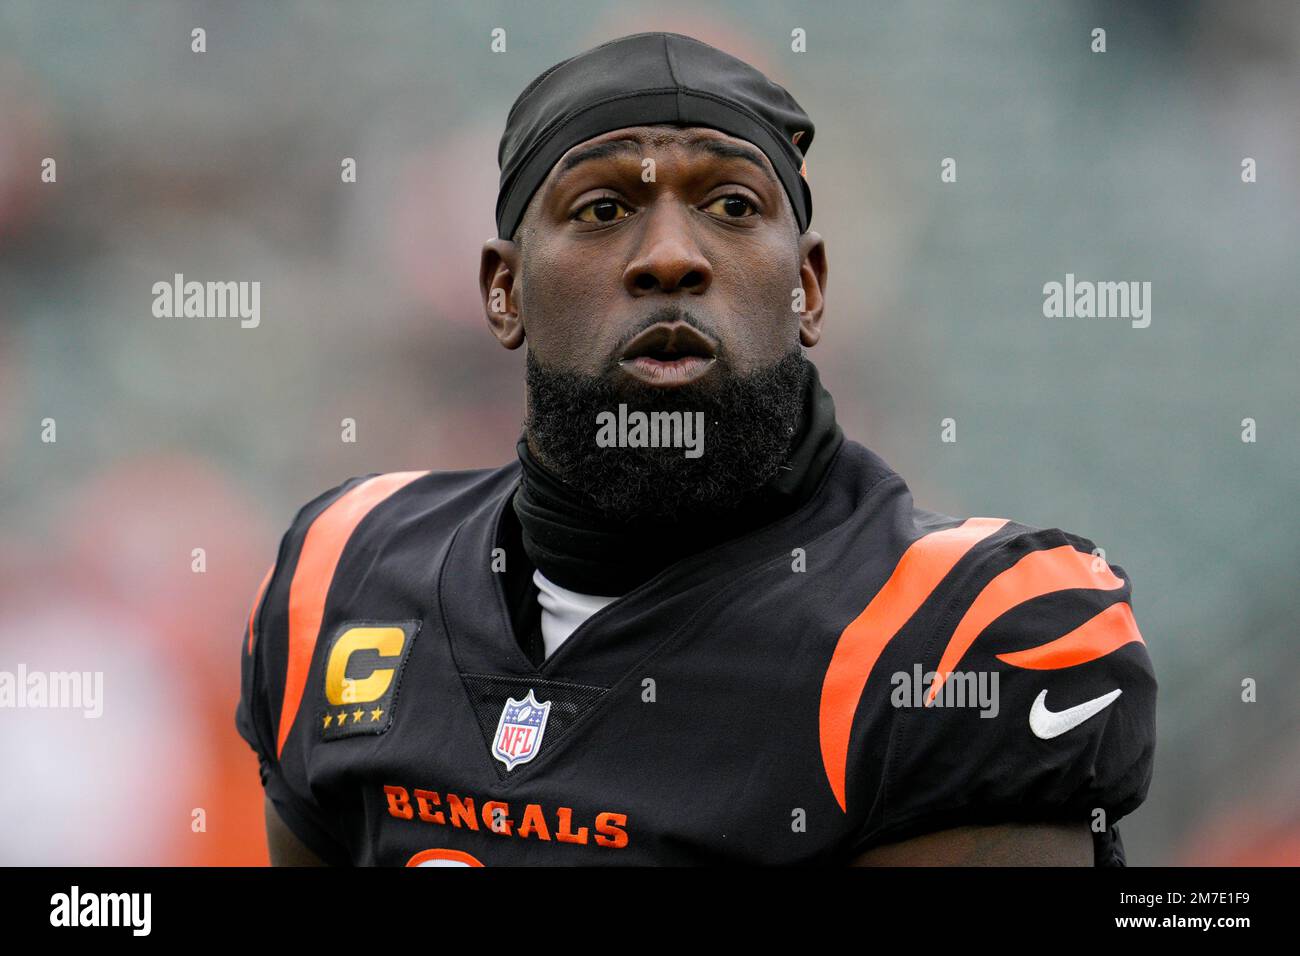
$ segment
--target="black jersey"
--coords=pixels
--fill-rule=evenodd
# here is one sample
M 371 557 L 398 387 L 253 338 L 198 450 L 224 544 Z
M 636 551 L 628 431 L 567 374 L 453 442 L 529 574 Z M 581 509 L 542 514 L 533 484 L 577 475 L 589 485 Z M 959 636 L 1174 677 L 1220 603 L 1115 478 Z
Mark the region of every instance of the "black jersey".
M 256 599 L 243 640 L 238 730 L 260 756 L 264 786 L 288 826 L 327 862 L 387 865 L 845 863 L 872 846 L 962 824 L 1073 820 L 1093 827 L 1098 863 L 1123 863 L 1114 824 L 1144 801 L 1152 774 L 1156 683 L 1145 643 L 1133 620 L 1128 577 L 1082 537 L 991 518 L 960 519 L 918 509 L 903 479 L 863 445 L 845 441 L 817 492 L 802 508 L 752 533 L 679 561 L 591 616 L 550 657 L 535 665 L 515 635 L 503 581 L 505 568 L 527 556 L 503 546 L 502 523 L 520 479 L 520 465 L 452 473 L 394 473 L 351 479 L 301 508 Z

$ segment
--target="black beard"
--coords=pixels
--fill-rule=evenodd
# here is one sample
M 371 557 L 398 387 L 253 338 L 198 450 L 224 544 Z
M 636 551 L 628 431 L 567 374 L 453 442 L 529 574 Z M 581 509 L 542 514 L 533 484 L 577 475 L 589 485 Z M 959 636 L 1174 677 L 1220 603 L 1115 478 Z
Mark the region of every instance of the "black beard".
M 772 365 L 745 376 L 731 374 L 718 365 L 704 381 L 664 390 L 632 380 L 615 385 L 611 378 L 545 368 L 527 352 L 528 419 L 525 425 L 534 452 L 545 466 L 567 484 L 585 494 L 604 516 L 629 524 L 651 521 L 699 519 L 742 508 L 757 490 L 776 476 L 789 452 L 802 414 L 809 363 L 798 346 Z M 698 458 L 686 458 L 683 448 L 600 447 L 597 443 L 598 413 L 617 412 L 620 402 L 630 411 L 704 412 L 704 453 Z

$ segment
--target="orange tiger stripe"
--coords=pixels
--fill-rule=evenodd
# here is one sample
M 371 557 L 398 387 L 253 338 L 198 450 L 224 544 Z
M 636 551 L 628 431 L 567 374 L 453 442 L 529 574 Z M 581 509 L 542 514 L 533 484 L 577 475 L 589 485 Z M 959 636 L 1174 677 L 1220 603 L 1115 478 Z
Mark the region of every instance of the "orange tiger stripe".
M 1103 570 L 1093 570 L 1094 556 L 1065 545 L 1060 547 L 1032 552 L 989 582 L 968 608 L 951 637 L 936 669 L 937 675 L 926 698 L 926 706 L 930 705 L 949 674 L 981 633 L 1000 616 L 1018 605 L 1051 592 L 1079 588 L 1110 590 L 1122 587 L 1124 582 L 1105 566 Z
M 285 689 L 278 734 L 277 757 L 281 753 L 299 708 L 319 633 L 328 592 L 342 552 L 353 531 L 373 508 L 412 481 L 429 472 L 399 472 L 375 476 L 351 489 L 328 506 L 313 522 L 306 533 L 290 588 L 289 609 L 288 657 Z
M 1067 634 L 1051 642 L 1025 650 L 997 655 L 998 659 L 1017 667 L 1040 670 L 1065 668 L 1088 662 L 1107 655 L 1125 644 L 1135 641 L 1146 644 L 1138 630 L 1129 603 L 1119 602 L 1110 606 Z
M 248 630 L 247 653 L 252 654 L 254 639 L 254 623 L 256 615 L 265 594 L 266 589 L 272 576 L 275 567 L 273 563 L 268 569 L 258 589 L 249 615 Z
M 842 810 L 846 809 L 846 773 L 848 750 L 854 716 L 871 671 L 884 648 L 956 564 L 973 546 L 1005 525 L 1006 519 L 972 518 L 957 527 L 929 533 L 910 544 L 887 581 L 860 614 L 841 633 L 825 675 L 820 704 L 820 743 L 824 767 L 833 793 Z

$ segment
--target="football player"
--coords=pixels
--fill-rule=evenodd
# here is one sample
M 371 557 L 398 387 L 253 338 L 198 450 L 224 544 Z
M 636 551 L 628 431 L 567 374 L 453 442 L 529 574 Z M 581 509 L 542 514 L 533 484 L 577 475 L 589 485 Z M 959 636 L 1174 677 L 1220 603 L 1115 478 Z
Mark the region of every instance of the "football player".
M 745 63 L 685 35 L 646 32 L 606 43 L 544 71 L 514 102 L 501 143 L 497 233 L 483 248 L 480 281 L 488 326 L 504 348 L 527 347 L 527 418 L 513 461 L 486 471 L 380 473 L 347 479 L 300 509 L 253 604 L 243 639 L 238 729 L 260 757 L 272 862 L 460 866 L 515 864 L 1124 864 L 1116 822 L 1143 802 L 1152 776 L 1156 679 L 1131 609 L 1129 578 L 1083 537 L 994 517 L 955 518 L 915 506 L 904 478 L 838 427 L 832 400 L 804 352 L 821 340 L 827 265 L 824 239 L 810 229 L 811 199 L 804 162 L 815 127 L 790 94 Z

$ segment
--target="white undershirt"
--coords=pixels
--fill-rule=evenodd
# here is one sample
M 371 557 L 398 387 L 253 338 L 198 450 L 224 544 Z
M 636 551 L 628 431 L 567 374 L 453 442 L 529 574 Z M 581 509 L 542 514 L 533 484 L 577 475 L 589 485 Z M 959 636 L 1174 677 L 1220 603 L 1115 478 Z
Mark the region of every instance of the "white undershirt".
M 618 599 L 614 596 L 600 596 L 583 594 L 560 587 L 547 579 L 539 570 L 535 570 L 533 580 L 539 590 L 538 599 L 541 609 L 541 627 L 544 646 L 544 654 L 547 659 L 589 616 Z

